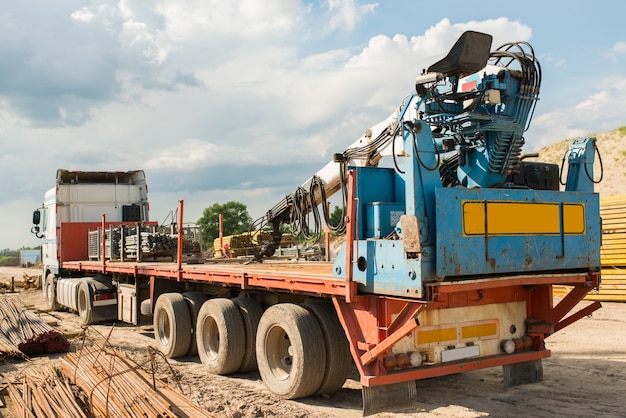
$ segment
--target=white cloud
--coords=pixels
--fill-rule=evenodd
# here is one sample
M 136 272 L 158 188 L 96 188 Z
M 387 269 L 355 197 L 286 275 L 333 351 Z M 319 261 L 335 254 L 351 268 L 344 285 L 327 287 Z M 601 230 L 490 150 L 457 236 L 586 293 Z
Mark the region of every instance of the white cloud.
M 158 30 L 151 31 L 145 23 L 131 20 L 123 22 L 123 28 L 120 34 L 120 41 L 122 49 L 130 49 L 133 53 L 138 52 L 138 57 L 152 66 L 159 66 L 165 62 L 171 49 L 168 44 L 168 40 L 164 38 L 163 33 Z
M 489 32 L 502 41 L 523 40 L 530 36 L 530 29 L 521 24 L 504 19 L 453 25 L 446 18 L 423 36 L 408 38 L 404 35 L 387 36 L 379 35 L 371 38 L 367 46 L 355 53 L 348 50 L 333 50 L 294 61 L 294 53 L 290 50 L 264 49 L 262 54 L 251 50 L 249 55 L 234 57 L 221 68 L 203 72 L 201 77 L 208 85 L 213 80 L 228 80 L 232 83 L 239 79 L 249 83 L 210 85 L 211 93 L 228 102 L 229 96 L 243 94 L 252 103 L 271 106 L 263 114 L 268 118 L 257 122 L 256 129 L 262 132 L 276 131 L 275 121 L 280 119 L 283 131 L 298 133 L 286 145 L 286 152 L 298 155 L 303 146 L 307 153 L 321 157 L 341 150 L 351 143 L 369 127 L 383 119 L 397 107 L 405 95 L 414 91 L 413 80 L 420 70 L 443 56 L 461 33 L 471 29 Z M 446 45 L 435 49 L 433 45 Z M 496 30 L 490 30 L 492 24 Z
M 564 139 L 582 136 L 595 132 L 603 132 L 612 130 L 624 124 L 625 120 L 622 110 L 626 108 L 626 77 L 614 77 L 603 80 L 599 87 L 610 85 L 612 89 L 606 90 L 599 90 L 577 103 L 574 107 L 557 109 L 534 116 L 532 127 L 532 136 L 530 136 L 530 147 L 539 148 Z
M 280 0 L 268 2 L 260 2 L 256 0 L 234 0 L 230 1 L 212 0 L 183 0 L 174 2 L 168 1 L 163 1 L 156 5 L 156 10 L 166 19 L 166 28 L 169 38 L 175 41 L 190 41 L 194 43 L 208 41 L 211 34 L 239 38 L 248 38 L 277 33 L 283 33 L 293 28 L 307 10 L 299 0 Z
M 366 15 L 374 12 L 378 5 L 377 3 L 371 3 L 362 5 L 358 5 L 354 0 L 327 0 L 328 13 L 330 16 L 328 26 L 330 30 L 340 29 L 348 31 L 353 30 L 359 21 Z
M 531 149 L 537 149 L 559 141 L 564 139 L 577 137 L 585 134 L 584 130 L 573 126 L 573 121 L 570 114 L 567 109 L 544 113 L 537 115 L 533 118 L 531 131 L 532 135 L 526 135 L 527 146 Z
M 94 17 L 94 15 L 89 9 L 85 7 L 85 8 L 76 11 L 72 13 L 71 14 L 72 19 L 82 22 L 87 22 L 87 23 L 92 21 Z
M 261 159 L 261 154 L 252 149 L 244 149 L 226 144 L 216 144 L 199 140 L 194 138 L 184 140 L 174 146 L 161 148 L 154 157 L 147 159 L 144 165 L 147 170 L 194 170 L 208 166 L 218 166 L 227 165 L 244 166 L 252 163 L 261 164 L 268 164 L 269 160 Z
M 507 42 L 518 41 L 528 41 L 532 35 L 532 29 L 527 25 L 502 17 L 494 19 L 489 19 L 478 21 L 472 21 L 453 24 L 447 17 L 443 19 L 426 30 L 423 35 L 412 36 L 410 40 L 410 45 L 414 52 L 420 53 L 426 56 L 444 56 L 450 48 L 462 33 L 469 30 L 487 33 L 493 36 L 492 50 Z
M 177 199 L 186 199 L 186 212 L 193 221 L 209 203 L 231 200 L 245 201 L 257 217 L 327 162 L 333 152 L 341 152 L 369 127 L 386 118 L 413 89 L 416 74 L 443 56 L 464 30 L 483 31 L 494 35 L 494 47 L 504 42 L 531 39 L 531 27 L 505 18 L 458 23 L 443 19 L 421 33 L 405 33 L 358 38 L 358 24 L 383 6 L 346 1 L 328 1 L 322 11 L 300 0 L 282 0 L 273 2 L 200 0 L 160 1 L 156 5 L 138 0 L 120 0 L 83 8 L 67 6 L 60 15 L 57 31 L 37 32 L 37 22 L 12 26 L 3 20 L 0 29 L 0 51 L 9 58 L 0 64 L 4 78 L 0 78 L 0 142 L 3 152 L 0 164 L 0 177 L 20 179 L 18 192 L 0 184 L 0 207 L 30 215 L 34 206 L 27 199 L 41 200 L 44 191 L 53 185 L 56 168 L 112 170 L 147 169 L 153 210 L 163 214 L 175 207 Z M 540 138 L 560 139 L 586 128 L 582 121 L 614 123 L 624 105 L 625 89 L 618 79 L 611 81 L 612 90 L 580 100 L 577 109 L 553 109 L 535 119 Z M 317 33 L 317 19 L 356 32 L 346 47 L 327 39 L 328 33 Z M 58 127 L 33 127 L 35 121 L 52 113 Z M 28 219 L 19 229 L 27 231 L 30 227 Z M 25 67 L 30 62 L 51 64 Z
M 601 87 L 611 86 L 610 89 L 598 91 L 579 103 L 575 108 L 576 112 L 581 119 L 585 119 L 587 124 L 596 127 L 591 129 L 596 132 L 601 132 L 607 130 L 611 130 L 616 128 L 616 121 L 625 121 L 623 109 L 626 109 L 626 77 L 610 77 L 602 80 Z
M 19 156 L 12 154 L 8 153 L 4 153 L 0 158 L 0 165 L 5 169 L 15 169 L 20 167 L 24 164 L 28 162 Z
M 300 62 L 300 68 L 306 73 L 326 70 L 336 68 L 346 61 L 350 58 L 350 51 L 346 49 L 342 49 L 340 50 L 336 50 L 326 51 L 322 53 L 310 55 L 303 58 Z
M 626 53 L 626 42 L 624 41 L 620 41 L 616 43 L 611 47 L 610 52 L 613 54 L 621 54 Z

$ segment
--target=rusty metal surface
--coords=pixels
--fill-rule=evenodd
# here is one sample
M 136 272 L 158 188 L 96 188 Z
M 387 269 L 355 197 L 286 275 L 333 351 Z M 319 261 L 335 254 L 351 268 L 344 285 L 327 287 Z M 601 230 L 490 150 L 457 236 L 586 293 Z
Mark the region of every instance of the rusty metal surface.
M 601 224 L 599 214 L 599 200 L 597 194 L 587 193 L 546 191 L 481 189 L 443 188 L 437 190 L 437 258 L 437 275 L 441 277 L 488 275 L 505 273 L 544 272 L 563 272 L 568 270 L 581 269 L 591 270 L 598 269 L 600 265 Z M 546 203 L 560 207 L 560 227 L 555 231 L 531 233 L 490 233 L 489 228 L 492 220 L 486 208 L 484 215 L 484 232 L 470 235 L 464 228 L 464 202 L 486 202 L 490 202 L 533 205 Z M 584 230 L 580 233 L 569 233 L 563 227 L 563 205 L 580 204 L 584 205 Z M 511 226 L 511 231 L 515 231 L 515 224 L 523 221 L 528 224 L 546 222 L 542 219 L 511 219 L 497 219 L 500 224 L 508 222 Z M 558 216 L 556 220 L 557 228 L 559 221 Z

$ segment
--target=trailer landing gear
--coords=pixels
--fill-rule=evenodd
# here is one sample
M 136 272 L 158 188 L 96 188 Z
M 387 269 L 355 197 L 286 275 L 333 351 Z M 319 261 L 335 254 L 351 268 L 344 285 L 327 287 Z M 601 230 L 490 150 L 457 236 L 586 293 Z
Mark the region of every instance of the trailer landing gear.
M 539 382 L 543 380 L 543 376 L 542 359 L 525 362 L 503 365 L 503 384 L 505 388 L 514 386 Z
M 363 416 L 371 415 L 382 412 L 406 409 L 416 407 L 417 403 L 417 389 L 415 381 L 410 381 L 371 387 L 363 386 L 362 390 L 363 408 Z

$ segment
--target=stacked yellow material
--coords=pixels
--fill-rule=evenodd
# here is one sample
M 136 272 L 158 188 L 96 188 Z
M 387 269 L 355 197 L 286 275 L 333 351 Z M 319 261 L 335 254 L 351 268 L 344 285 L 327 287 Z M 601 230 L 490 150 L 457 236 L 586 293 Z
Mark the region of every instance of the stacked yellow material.
M 626 194 L 617 196 L 603 197 L 600 201 L 600 212 L 602 219 L 602 245 L 600 250 L 601 262 L 601 282 L 599 291 L 588 294 L 585 299 L 589 300 L 626 302 Z M 554 295 L 564 295 L 570 290 L 564 286 L 554 286 Z
M 228 247 L 233 257 L 247 256 L 251 256 L 257 253 L 260 248 L 260 242 L 271 240 L 271 233 L 264 231 L 256 231 L 251 233 L 246 233 L 235 235 L 224 236 L 222 239 L 222 243 L 224 247 Z M 297 243 L 291 234 L 282 234 L 280 247 L 286 247 L 291 246 Z M 214 258 L 223 258 L 223 253 L 220 246 L 220 239 L 219 237 L 214 240 Z
M 626 302 L 626 195 L 622 195 L 602 198 L 601 199 L 601 215 L 603 223 L 602 245 L 601 250 L 602 278 L 599 293 L 590 295 L 586 298 L 591 300 L 618 301 Z

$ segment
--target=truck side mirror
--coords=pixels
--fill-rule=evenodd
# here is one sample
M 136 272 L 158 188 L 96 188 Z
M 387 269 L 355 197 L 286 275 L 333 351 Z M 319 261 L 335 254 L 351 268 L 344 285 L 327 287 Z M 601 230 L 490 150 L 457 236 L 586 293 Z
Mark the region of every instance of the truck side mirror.
M 41 214 L 40 210 L 35 210 L 33 213 L 33 219 L 32 223 L 35 225 L 39 225 L 41 220 Z

